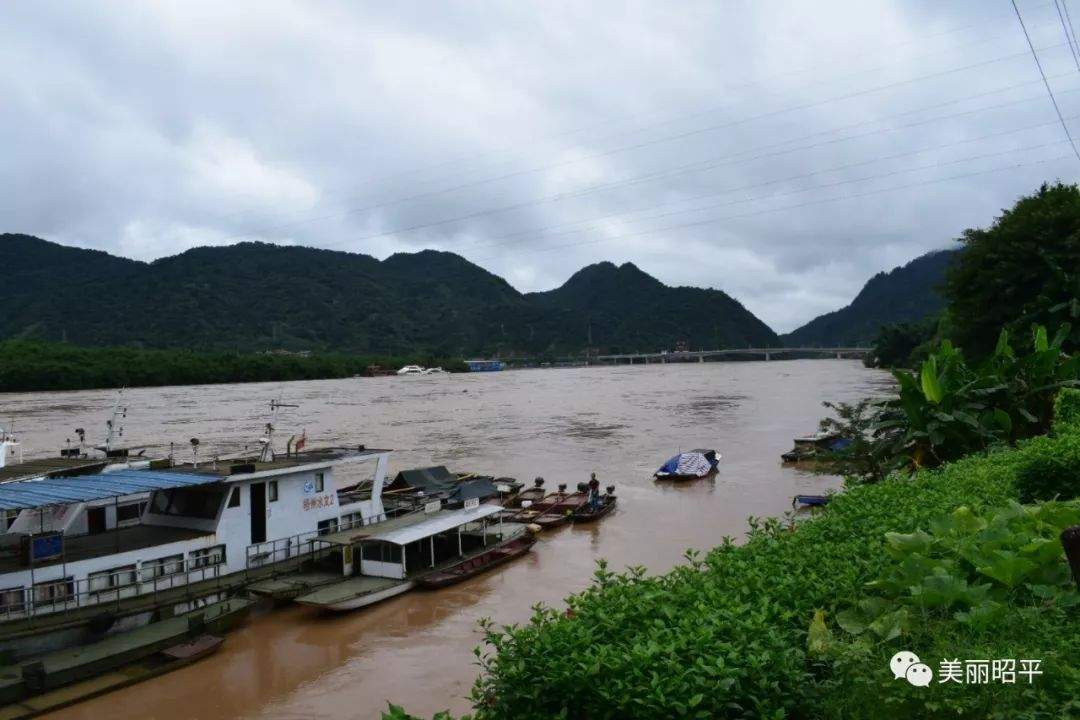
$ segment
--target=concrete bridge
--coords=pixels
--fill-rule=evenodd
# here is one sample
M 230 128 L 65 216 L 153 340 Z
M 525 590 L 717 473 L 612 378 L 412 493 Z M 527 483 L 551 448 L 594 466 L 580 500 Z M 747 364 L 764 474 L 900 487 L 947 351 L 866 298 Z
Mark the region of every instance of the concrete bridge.
M 705 362 L 707 358 L 717 360 L 742 358 L 771 360 L 775 358 L 820 357 L 842 359 L 852 359 L 863 358 L 871 348 L 859 347 L 774 347 L 770 348 L 747 348 L 715 350 L 617 354 L 592 356 L 589 363 L 629 364 L 640 363 Z

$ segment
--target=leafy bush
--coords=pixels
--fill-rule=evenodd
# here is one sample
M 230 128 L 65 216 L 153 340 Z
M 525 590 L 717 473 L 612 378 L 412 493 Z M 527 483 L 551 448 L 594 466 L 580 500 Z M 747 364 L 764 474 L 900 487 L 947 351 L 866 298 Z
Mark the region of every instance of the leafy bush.
M 839 639 L 835 639 L 828 626 L 816 628 L 816 655 L 827 692 L 824 715 L 839 717 L 934 717 L 947 711 L 950 716 L 995 718 L 1054 717 L 1053 710 L 1080 709 L 1075 695 L 1080 679 L 1073 662 L 1080 640 L 1066 628 L 1076 620 L 1080 598 L 1066 564 L 1059 534 L 1063 529 L 1080 522 L 1080 503 L 1048 503 L 1027 507 L 1016 504 L 980 516 L 964 506 L 911 534 L 887 533 L 886 549 L 894 561 L 881 577 L 867 585 L 872 594 L 835 615 Z M 1043 675 L 1025 686 L 966 686 L 939 675 L 935 687 L 919 691 L 889 675 L 877 676 L 864 668 L 884 668 L 899 645 L 887 642 L 902 635 L 904 648 L 915 652 L 928 666 L 955 659 L 1038 659 Z
M 1036 453 L 1018 469 L 1016 483 L 1019 499 L 1023 502 L 1058 499 L 1065 500 L 1080 497 L 1080 437 L 1070 434 L 1058 441 L 1040 437 L 1033 442 L 1048 449 L 1044 452 Z

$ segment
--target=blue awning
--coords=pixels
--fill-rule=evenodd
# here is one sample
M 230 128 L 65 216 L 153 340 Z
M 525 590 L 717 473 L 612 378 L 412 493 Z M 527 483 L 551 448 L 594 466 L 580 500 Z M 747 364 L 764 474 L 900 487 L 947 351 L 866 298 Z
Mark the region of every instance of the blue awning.
M 24 480 L 0 484 L 0 510 L 25 509 L 90 501 L 124 496 L 164 489 L 202 485 L 221 481 L 220 476 L 182 473 L 153 470 L 120 470 L 93 475 Z

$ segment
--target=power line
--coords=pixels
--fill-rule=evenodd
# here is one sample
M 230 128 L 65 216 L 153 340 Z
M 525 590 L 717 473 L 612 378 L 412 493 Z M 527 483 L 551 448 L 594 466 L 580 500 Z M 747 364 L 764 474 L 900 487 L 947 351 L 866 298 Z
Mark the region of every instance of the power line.
M 1074 37 L 1070 33 L 1070 29 L 1066 23 L 1066 20 L 1062 13 L 1062 9 L 1059 0 L 1054 0 L 1054 5 L 1056 9 L 1059 20 L 1069 46 L 1070 51 L 1074 60 L 1074 63 L 1078 71 L 1080 71 L 1080 55 L 1078 55 Z
M 1073 158 L 1072 153 L 1049 158 L 1012 164 L 946 177 L 874 190 L 854 195 L 846 195 L 807 202 L 795 205 L 769 209 L 681 225 L 654 229 L 646 231 L 602 238 L 524 251 L 519 251 L 518 255 L 529 253 L 546 252 L 628 238 L 659 233 L 674 229 L 712 224 L 734 219 L 778 212 L 866 197 L 901 190 L 974 177 L 1024 167 Z M 497 256 L 489 255 L 477 259 L 490 259 Z M 1063 144 L 1068 141 L 1062 140 L 1052 144 Z
M 763 201 L 855 183 L 877 180 L 903 174 L 1002 156 L 1018 152 L 1026 152 L 1062 144 L 1067 140 L 1057 141 L 990 153 L 965 157 L 943 162 L 937 162 L 854 178 L 850 178 L 807 188 L 801 188 L 785 192 L 738 199 L 683 210 L 671 211 L 633 220 L 630 222 L 641 222 L 690 213 L 707 211 L 740 204 Z M 804 174 L 731 189 L 720 194 L 759 188 L 853 168 L 872 163 L 920 154 L 961 144 L 968 141 L 961 141 L 936 147 L 930 147 L 915 151 L 844 165 Z M 690 223 L 686 225 L 676 225 L 662 229 L 679 229 L 697 224 Z M 490 243 L 477 247 L 497 247 L 508 243 Z M 995 133 L 979 139 L 984 139 L 1009 133 Z M 534 237 L 515 241 L 519 243 L 540 238 Z M 1009 132 L 1018 132 L 1040 126 L 1032 126 Z M 579 230 L 549 236 L 572 234 Z M 1056 124 L 1052 121 L 1041 126 Z M 721 219 L 733 219 L 729 216 Z
M 1051 102 L 1063 128 L 1070 145 L 1077 160 L 1080 160 L 1080 151 L 1077 150 L 1068 127 L 1063 117 L 1062 113 L 1048 81 L 1037 53 L 1016 3 L 1016 0 L 1011 0 L 1012 5 L 1023 32 L 1031 53 L 1050 98 Z
M 1016 59 L 1027 53 L 1021 52 L 996 57 L 983 61 L 855 91 L 819 100 L 802 103 L 743 118 L 601 151 L 579 157 L 463 183 L 443 189 L 423 192 L 404 197 L 324 215 L 266 227 L 258 231 L 234 234 L 220 239 L 226 241 L 256 236 L 269 231 L 285 229 L 314 222 L 368 212 L 408 202 L 440 196 L 445 194 L 548 170 L 556 169 L 585 161 L 607 157 L 651 146 L 683 139 L 781 115 L 786 113 L 814 108 L 916 83 Z M 1063 47 L 1062 43 L 1040 48 L 1045 50 Z
M 779 179 L 697 195 L 666 202 L 579 221 L 564 223 L 506 235 L 492 240 L 504 240 L 523 235 L 531 236 L 514 242 L 522 242 L 549 237 L 555 237 L 600 228 L 587 226 L 592 223 L 619 218 L 626 215 L 640 213 L 654 208 L 764 187 L 871 164 L 948 148 L 1057 124 L 1056 119 L 1051 121 L 923 148 L 913 151 L 880 157 Z M 630 220 L 636 222 L 720 207 L 714 205 L 667 212 Z M 725 205 L 754 201 L 767 198 L 751 198 L 723 203 Z M 558 232 L 547 231 L 576 226 L 586 226 Z M 488 247 L 504 244 L 498 242 L 482 244 L 478 247 Z M 965 158 L 969 160 L 978 158 Z
M 581 197 L 596 192 L 605 191 L 652 181 L 713 170 L 720 167 L 774 157 L 882 134 L 887 134 L 927 124 L 1027 103 L 1041 96 L 1023 98 L 999 104 L 921 120 L 903 125 L 889 127 L 765 153 L 759 151 L 783 147 L 799 141 L 881 122 L 885 120 L 916 114 L 974 99 L 1004 92 L 1040 82 L 1036 80 L 1014 85 L 876 119 L 851 124 L 775 143 L 759 146 L 727 155 L 718 156 L 622 180 L 596 184 L 570 192 L 558 193 L 531 200 L 480 210 L 457 216 L 352 238 L 346 242 L 353 243 L 400 234 L 524 208 L 546 203 Z M 526 234 L 535 231 L 521 231 L 514 234 Z

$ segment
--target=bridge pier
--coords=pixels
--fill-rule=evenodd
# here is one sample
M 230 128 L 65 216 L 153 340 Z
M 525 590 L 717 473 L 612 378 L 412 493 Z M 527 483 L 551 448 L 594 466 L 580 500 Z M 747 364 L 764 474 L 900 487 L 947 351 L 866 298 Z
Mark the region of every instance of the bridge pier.
M 771 357 L 770 353 L 766 351 L 765 354 L 765 361 L 770 361 Z
M 699 363 L 704 363 L 705 361 L 704 355 L 699 355 Z

